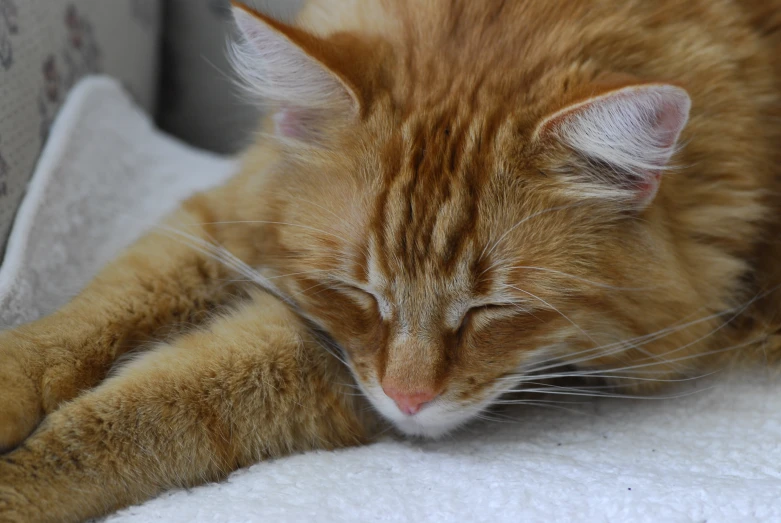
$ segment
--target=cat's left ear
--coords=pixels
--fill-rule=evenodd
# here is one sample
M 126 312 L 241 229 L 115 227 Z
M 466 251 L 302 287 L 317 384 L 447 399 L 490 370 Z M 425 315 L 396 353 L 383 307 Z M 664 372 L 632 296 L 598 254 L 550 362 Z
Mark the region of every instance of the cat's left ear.
M 669 162 L 677 150 L 680 135 L 688 120 L 691 103 L 690 97 L 684 89 L 666 83 L 623 87 L 579 102 L 555 113 L 541 122 L 535 133 L 536 139 L 552 138 L 560 141 L 578 156 L 578 169 L 568 173 L 571 183 L 585 196 L 623 201 L 636 208 L 644 208 L 655 198 L 664 170 L 669 169 Z
M 273 108 L 277 134 L 285 138 L 307 141 L 327 131 L 323 126 L 337 122 L 348 122 L 360 113 L 360 104 L 357 92 L 336 66 L 338 58 L 329 54 L 333 52 L 324 40 L 303 30 L 277 21 L 239 3 L 233 2 L 233 14 L 241 39 L 232 45 L 232 59 L 234 67 L 248 90 Z

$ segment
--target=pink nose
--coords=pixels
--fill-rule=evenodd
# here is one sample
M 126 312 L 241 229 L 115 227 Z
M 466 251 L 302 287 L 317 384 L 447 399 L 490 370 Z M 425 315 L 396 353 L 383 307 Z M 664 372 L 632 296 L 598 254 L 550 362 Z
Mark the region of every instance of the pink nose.
M 430 391 L 419 391 L 412 393 L 403 392 L 391 386 L 383 386 L 384 393 L 395 402 L 401 412 L 410 416 L 418 413 L 423 407 L 427 403 L 433 400 L 438 395 Z

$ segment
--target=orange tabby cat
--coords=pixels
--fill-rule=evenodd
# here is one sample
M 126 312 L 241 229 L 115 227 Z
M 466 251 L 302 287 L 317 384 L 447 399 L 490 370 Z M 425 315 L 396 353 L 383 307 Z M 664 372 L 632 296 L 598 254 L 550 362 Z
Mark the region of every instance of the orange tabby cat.
M 247 87 L 275 107 L 260 141 L 245 154 L 241 172 L 224 187 L 193 197 L 162 226 L 125 252 L 63 310 L 32 324 L 0 334 L 0 449 L 13 450 L 0 460 L 0 521 L 76 521 L 145 500 L 165 490 L 221 479 L 238 467 L 308 449 L 329 449 L 368 442 L 387 422 L 404 434 L 437 437 L 472 420 L 507 390 L 550 376 L 592 376 L 640 394 L 676 379 L 700 375 L 732 354 L 747 362 L 781 357 L 778 335 L 778 183 L 781 173 L 781 2 L 758 0 L 494 0 L 315 0 L 292 28 L 242 6 L 233 9 L 242 37 L 232 53 Z M 116 360 L 133 348 L 138 356 L 109 373 Z

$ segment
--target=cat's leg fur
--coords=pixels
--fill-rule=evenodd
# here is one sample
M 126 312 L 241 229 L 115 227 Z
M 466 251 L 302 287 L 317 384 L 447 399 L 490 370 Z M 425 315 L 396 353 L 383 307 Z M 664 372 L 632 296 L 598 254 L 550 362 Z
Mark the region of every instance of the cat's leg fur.
M 44 414 L 51 412 L 62 402 L 99 383 L 118 356 L 141 343 L 160 338 L 168 325 L 184 322 L 191 323 L 234 290 L 225 283 L 227 271 L 223 265 L 200 252 L 185 240 L 177 240 L 177 234 L 164 234 L 162 229 L 144 237 L 104 270 L 85 290 L 59 311 L 34 323 L 0 334 L 0 452 L 19 444 L 37 425 Z M 203 224 L 215 221 L 216 198 L 220 193 L 215 192 L 193 197 L 166 222 L 167 231 L 178 230 L 202 241 L 212 241 L 216 233 Z
M 310 449 L 330 449 L 366 442 L 373 423 L 363 399 L 351 389 L 349 371 L 312 338 L 299 319 L 275 298 L 263 294 L 207 327 L 144 353 L 99 385 L 53 412 L 27 441 L 12 453 L 0 459 L 0 521 L 77 521 L 142 501 L 169 488 L 192 486 L 221 479 L 233 470 L 266 459 Z

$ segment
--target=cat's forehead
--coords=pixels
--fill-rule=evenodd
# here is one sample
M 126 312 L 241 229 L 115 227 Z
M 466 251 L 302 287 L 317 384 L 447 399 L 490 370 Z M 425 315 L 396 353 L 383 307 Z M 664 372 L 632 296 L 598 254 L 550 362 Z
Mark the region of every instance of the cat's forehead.
M 381 152 L 373 184 L 371 203 L 366 210 L 370 218 L 366 220 L 375 282 L 380 283 L 400 279 L 439 285 L 450 294 L 461 295 L 465 293 L 454 282 L 470 282 L 470 276 L 479 270 L 480 255 L 492 237 L 493 226 L 502 212 L 499 201 L 508 199 L 506 159 L 497 153 L 496 143 L 502 132 L 503 123 L 474 119 L 457 111 L 438 110 L 411 118 L 399 127 L 385 149 Z
M 404 276 L 413 279 L 448 277 L 462 271 L 473 259 L 476 246 L 479 242 L 481 181 L 472 178 L 472 174 L 459 174 L 448 172 L 422 172 L 418 169 L 409 168 L 400 170 L 387 177 L 386 184 L 376 197 L 373 210 L 374 215 L 369 232 L 376 273 L 388 278 Z
M 437 160 L 454 170 L 464 166 L 460 164 L 468 159 L 473 161 L 477 159 L 486 160 L 496 151 L 497 138 L 504 136 L 517 112 L 500 103 L 487 102 L 483 103 L 464 103 L 464 98 L 477 97 L 477 93 L 455 89 L 441 98 L 420 100 L 406 99 L 398 102 L 398 106 L 386 110 L 394 115 L 393 136 L 401 138 L 397 145 L 401 145 L 407 153 L 423 152 L 433 167 Z

